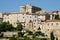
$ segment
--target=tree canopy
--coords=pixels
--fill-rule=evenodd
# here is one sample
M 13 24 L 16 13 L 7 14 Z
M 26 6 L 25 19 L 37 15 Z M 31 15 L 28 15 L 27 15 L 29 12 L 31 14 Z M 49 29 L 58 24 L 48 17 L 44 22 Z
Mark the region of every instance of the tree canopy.
M 16 31 L 21 31 L 23 28 L 21 23 L 18 24 L 16 29 L 18 30 Z
M 12 25 L 12 24 L 6 22 L 2 22 L 0 25 L 0 32 L 12 31 L 14 28 Z
M 54 40 L 55 38 L 53 32 L 50 33 L 51 40 Z

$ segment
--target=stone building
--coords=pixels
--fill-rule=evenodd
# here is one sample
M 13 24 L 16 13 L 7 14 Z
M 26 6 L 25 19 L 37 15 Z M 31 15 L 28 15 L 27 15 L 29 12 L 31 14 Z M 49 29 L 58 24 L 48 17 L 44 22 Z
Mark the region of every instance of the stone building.
M 55 36 L 58 35 L 57 37 L 60 37 L 59 31 L 60 29 L 59 30 L 60 26 L 59 23 L 60 25 L 60 20 L 56 19 L 56 17 L 57 15 L 60 19 L 60 12 L 59 11 L 47 12 L 46 12 L 40 8 L 35 6 L 29 5 L 25 5 L 27 6 L 20 6 L 20 12 L 14 12 L 4 13 L 0 13 L 0 20 L 1 18 L 0 23 L 1 21 L 4 22 L 8 22 L 14 26 L 15 27 L 16 27 L 18 23 L 22 23 L 24 30 L 30 30 L 34 32 L 35 31 L 39 30 L 39 29 L 47 35 L 49 36 L 47 37 L 51 36 L 49 35 L 51 31 L 55 31 L 53 32 L 57 31 L 55 32 L 59 34 L 55 34 Z
M 60 20 L 45 20 L 47 21 L 43 22 L 42 30 L 41 31 L 45 33 L 47 35 L 49 36 L 47 37 L 50 37 L 50 33 L 53 31 L 55 38 L 56 38 L 60 39 Z

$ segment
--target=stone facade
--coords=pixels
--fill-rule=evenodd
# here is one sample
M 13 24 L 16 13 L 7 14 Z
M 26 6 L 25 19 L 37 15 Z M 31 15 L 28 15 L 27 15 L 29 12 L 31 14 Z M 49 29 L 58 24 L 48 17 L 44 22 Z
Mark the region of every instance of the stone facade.
M 55 16 L 58 15 L 59 15 L 59 19 L 60 17 L 60 12 L 59 11 L 47 12 L 46 12 L 40 8 L 35 6 L 29 5 L 25 5 L 27 6 L 20 6 L 20 12 L 14 12 L 4 13 L 0 13 L 1 22 L 3 18 L 3 22 L 8 22 L 14 26 L 15 27 L 16 27 L 18 23 L 22 23 L 22 24 L 24 28 L 24 30 L 28 30 L 28 29 L 32 31 L 36 31 L 40 29 L 40 30 L 46 34 L 48 34 L 48 36 L 50 36 L 49 33 L 50 35 L 51 31 L 53 31 L 57 34 L 54 35 L 60 37 L 59 30 L 60 32 L 60 27 L 59 23 L 60 25 L 60 20 L 55 20 Z

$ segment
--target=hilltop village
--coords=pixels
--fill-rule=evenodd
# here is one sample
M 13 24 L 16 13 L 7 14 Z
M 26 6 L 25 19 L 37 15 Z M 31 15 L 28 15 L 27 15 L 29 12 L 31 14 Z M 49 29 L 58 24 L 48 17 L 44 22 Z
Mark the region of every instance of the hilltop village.
M 47 40 L 49 39 L 50 40 L 50 33 L 53 32 L 54 34 L 55 40 L 56 40 L 56 38 L 59 40 L 60 40 L 60 11 L 57 11 L 47 12 L 42 9 L 38 7 L 34 6 L 27 4 L 29 5 L 24 6 L 20 6 L 20 11 L 18 12 L 8 12 L 0 13 L 0 25 L 3 21 L 4 22 L 11 24 L 12 24 L 12 26 L 16 29 L 18 24 L 21 24 L 19 25 L 23 27 L 24 28 L 20 31 L 25 33 L 24 36 L 26 36 L 27 34 L 29 38 L 30 36 L 30 39 L 32 35 L 29 35 L 28 34 L 26 31 L 26 30 L 32 32 L 33 32 L 33 34 L 38 31 L 38 32 L 41 31 L 43 33 L 41 34 L 45 36 L 37 36 L 35 37 L 42 38 L 49 38 Z M 7 32 L 2 31 L 1 33 L 0 31 L 0 34 L 3 34 L 3 37 L 4 39 L 9 40 L 9 39 L 12 35 L 16 35 L 17 36 L 19 31 L 15 31 L 9 32 L 11 31 L 5 31 Z M 3 40 L 2 38 L 1 40 Z M 6 38 L 7 36 L 7 39 Z M 23 38 L 22 37 L 22 39 L 23 39 Z

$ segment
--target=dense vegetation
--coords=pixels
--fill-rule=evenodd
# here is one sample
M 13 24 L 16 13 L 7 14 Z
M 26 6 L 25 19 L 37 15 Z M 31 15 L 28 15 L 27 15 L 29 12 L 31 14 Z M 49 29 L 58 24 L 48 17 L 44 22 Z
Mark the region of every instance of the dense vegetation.
M 58 20 L 60 20 L 59 15 L 55 15 L 55 19 Z
M 51 40 L 54 40 L 55 38 L 53 32 L 50 33 Z
M 50 40 L 46 38 L 37 38 L 37 37 L 30 39 L 32 38 L 27 37 L 27 36 L 23 38 L 15 37 L 14 36 L 8 39 L 13 40 Z
M 21 32 L 23 28 L 22 24 L 20 22 L 15 29 L 12 25 L 12 23 L 11 25 L 8 21 L 8 23 L 4 22 L 1 23 L 0 24 L 0 34 L 2 32 L 11 31 L 9 32 L 13 31 L 11 32 L 16 31 L 18 31 L 18 36 L 17 37 L 15 36 L 9 38 L 9 40 L 50 40 L 48 38 L 38 38 L 35 36 L 43 36 L 44 37 L 46 35 L 40 31 L 37 31 L 33 33 L 32 31 L 28 30 L 25 31 L 27 32 Z M 54 36 L 52 31 L 50 35 L 51 35 L 50 38 L 51 36 L 51 40 L 54 40 Z M 28 35 L 32 35 L 32 38 L 28 37 Z M 24 34 L 25 34 L 28 33 L 25 37 Z M 58 38 L 55 39 L 58 40 Z M 0 35 L 0 37 L 1 37 L 1 36 Z
M 2 22 L 0 25 L 0 32 L 12 31 L 13 31 L 16 29 L 12 26 L 13 25 L 6 22 Z

